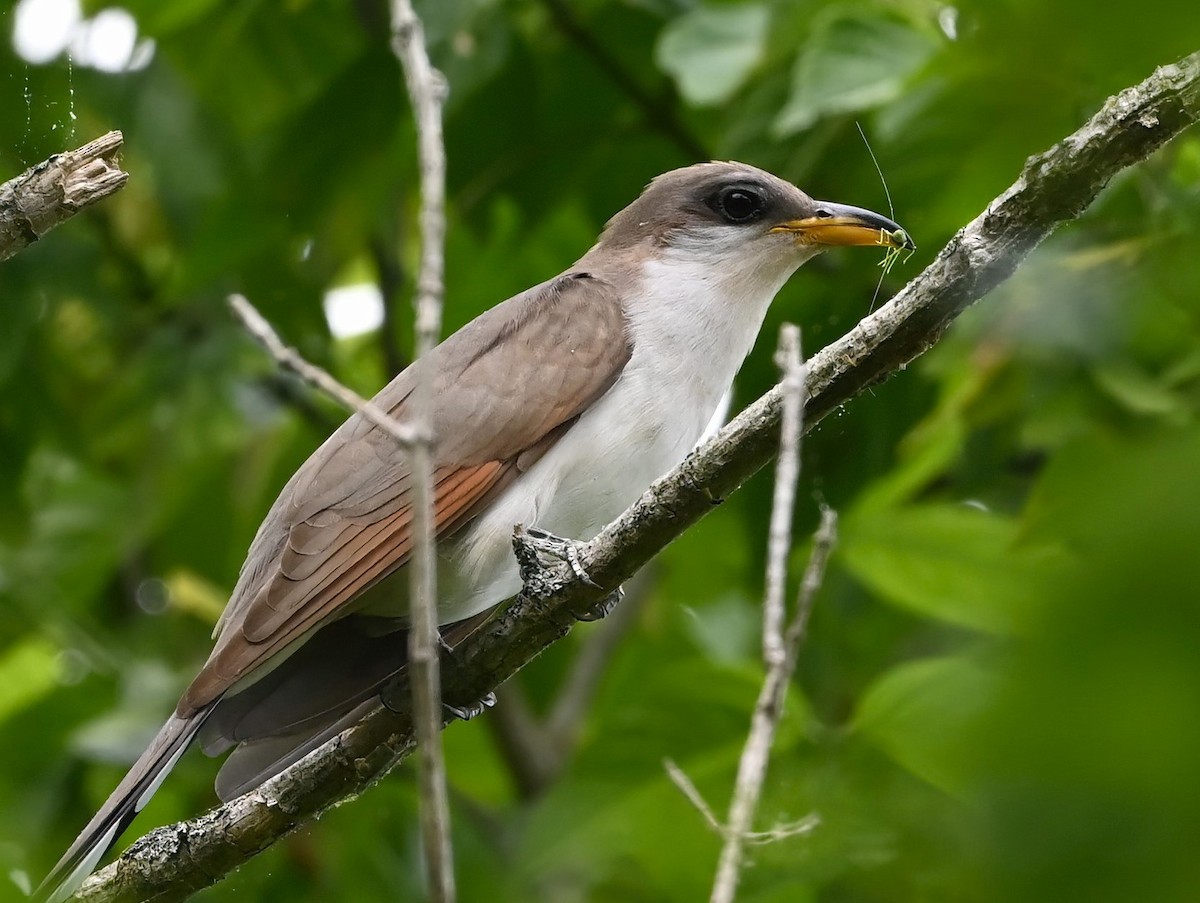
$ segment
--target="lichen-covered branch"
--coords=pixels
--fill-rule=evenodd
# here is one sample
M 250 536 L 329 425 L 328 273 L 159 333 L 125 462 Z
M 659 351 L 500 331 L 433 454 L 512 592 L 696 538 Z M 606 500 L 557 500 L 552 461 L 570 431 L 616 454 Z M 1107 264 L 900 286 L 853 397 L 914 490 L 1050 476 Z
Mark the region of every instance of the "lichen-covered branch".
M 128 174 L 119 168 L 117 157 L 124 138 L 120 131 L 112 131 L 74 151 L 54 155 L 0 186 L 0 261 L 6 260 L 82 210 L 121 189 L 128 180 Z
M 963 310 L 1005 279 L 1051 230 L 1078 215 L 1116 173 L 1144 159 L 1200 117 L 1200 56 L 1200 52 L 1157 71 L 1142 83 L 1114 97 L 1081 129 L 1028 162 L 1016 182 L 955 236 L 930 265 L 889 303 L 809 360 L 805 422 L 808 429 L 867 387 L 884 379 L 937 342 L 947 325 Z M 475 702 L 570 629 L 574 611 L 584 611 L 625 580 L 768 461 L 777 443 L 781 394 L 777 387 L 755 402 L 673 472 L 654 484 L 633 507 L 580 550 L 579 561 L 601 589 L 575 580 L 568 566 L 544 569 L 518 541 L 517 546 L 527 584 L 524 593 L 459 646 L 443 674 L 443 698 L 452 703 Z M 78 898 L 92 901 L 181 900 L 199 887 L 213 883 L 298 824 L 371 784 L 411 749 L 411 718 L 380 710 L 253 793 L 194 820 L 153 831 L 115 863 L 88 880 Z

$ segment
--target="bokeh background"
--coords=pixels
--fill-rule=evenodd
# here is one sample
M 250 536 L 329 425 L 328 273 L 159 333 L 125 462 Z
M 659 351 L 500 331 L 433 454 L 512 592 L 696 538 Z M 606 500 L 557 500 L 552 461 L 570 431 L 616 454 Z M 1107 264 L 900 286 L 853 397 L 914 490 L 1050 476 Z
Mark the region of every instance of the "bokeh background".
M 841 540 L 814 615 L 771 769 L 759 827 L 820 814 L 812 834 L 752 849 L 743 901 L 1185 901 L 1200 897 L 1200 231 L 1200 133 L 1189 133 L 1114 183 L 1079 221 L 1064 228 L 922 359 L 829 419 L 805 442 L 794 577 L 821 502 L 841 512 Z M 128 188 L 0 267 L 0 899 L 44 873 L 120 777 L 207 653 L 209 633 L 259 520 L 287 477 L 342 415 L 274 368 L 229 319 L 223 296 L 243 290 L 303 353 L 367 394 L 409 359 L 416 200 L 414 134 L 381 0 L 124 0 L 120 9 L 74 0 L 25 0 L 0 12 L 0 179 L 115 127 L 124 130 Z M 885 192 L 855 123 L 865 130 L 917 255 L 882 278 L 886 299 L 1016 175 L 1024 159 L 1078 127 L 1109 95 L 1200 46 L 1195 0 L 1145 0 L 1133 6 L 1069 0 L 834 2 L 651 0 L 428 0 L 420 4 L 435 61 L 449 77 L 447 330 L 571 263 L 653 174 L 709 157 L 760 164 L 822 197 L 887 211 Z M 497 712 L 447 732 L 458 875 L 463 901 L 697 901 L 708 892 L 719 842 L 666 777 L 661 760 L 673 757 L 723 811 L 761 673 L 756 642 L 771 474 L 764 473 L 662 555 L 631 594 L 634 616 L 549 778 L 531 783 L 498 738 L 549 711 L 600 627 L 584 626 L 522 673 Z M 380 786 L 283 842 L 196 899 L 278 901 L 421 899 L 412 770 L 402 767 Z M 840 335 L 873 306 L 880 272 L 871 253 L 841 251 L 808 265 L 782 293 L 736 387 L 735 408 L 768 388 L 778 323 L 800 322 L 809 352 Z M 194 752 L 184 759 L 131 834 L 208 808 L 215 763 Z

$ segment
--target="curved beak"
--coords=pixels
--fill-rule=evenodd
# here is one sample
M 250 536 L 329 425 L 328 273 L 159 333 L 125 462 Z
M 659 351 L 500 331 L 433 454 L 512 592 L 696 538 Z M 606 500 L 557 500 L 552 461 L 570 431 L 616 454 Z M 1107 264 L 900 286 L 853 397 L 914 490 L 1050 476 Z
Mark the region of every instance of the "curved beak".
M 787 232 L 794 235 L 798 243 L 832 246 L 872 246 L 914 251 L 916 246 L 905 230 L 892 220 L 868 209 L 818 200 L 815 215 L 789 221 L 772 228 L 772 232 Z

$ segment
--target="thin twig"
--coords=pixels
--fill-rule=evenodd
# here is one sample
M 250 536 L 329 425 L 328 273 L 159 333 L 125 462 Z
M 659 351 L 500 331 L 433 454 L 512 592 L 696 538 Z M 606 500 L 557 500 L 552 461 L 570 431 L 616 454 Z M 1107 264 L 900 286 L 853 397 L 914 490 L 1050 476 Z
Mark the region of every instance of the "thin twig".
M 444 245 L 445 153 L 442 132 L 442 106 L 447 89 L 443 76 L 432 67 L 425 46 L 423 28 L 409 0 L 391 0 L 393 50 L 401 64 L 416 120 L 420 177 L 420 213 L 421 255 L 415 300 L 416 328 L 416 381 L 413 397 L 414 416 L 421 429 L 423 439 L 414 446 L 411 454 L 415 545 L 410 567 L 411 588 L 409 646 L 409 668 L 418 751 L 419 810 L 430 897 L 436 903 L 452 903 L 455 891 L 449 808 L 441 734 L 443 724 L 437 612 L 432 439 L 428 427 L 432 418 L 432 364 L 429 356 L 439 340 L 443 295 Z
M 795 617 L 785 630 L 786 607 L 784 600 L 788 555 L 791 545 L 793 509 L 800 465 L 800 452 L 806 385 L 806 369 L 801 357 L 799 329 L 786 323 L 781 329 L 776 360 L 783 373 L 779 388 L 782 394 L 781 429 L 770 524 L 766 584 L 763 609 L 762 650 L 766 674 L 752 717 L 751 728 L 741 755 L 727 822 L 722 825 L 688 776 L 669 759 L 664 762 L 669 776 L 724 840 L 711 896 L 712 903 L 732 903 L 740 876 L 745 846 L 749 843 L 764 843 L 809 831 L 818 823 L 815 815 L 766 832 L 755 832 L 751 828 L 765 779 L 770 755 L 799 646 L 833 540 L 833 513 L 823 508 L 821 524 L 803 583 Z
M 837 539 L 837 513 L 828 507 L 822 507 L 820 524 L 814 538 L 814 545 L 799 589 L 795 613 L 785 633 L 785 646 L 788 657 L 788 678 L 795 665 L 795 659 L 804 638 L 816 595 L 823 581 L 826 565 Z
M 719 820 L 714 812 L 690 778 L 671 758 L 664 758 L 663 764 L 668 775 L 685 796 L 702 815 L 709 826 L 714 832 L 723 837 L 727 835 L 726 827 Z
M 230 309 L 251 336 L 282 366 L 293 372 L 306 382 L 333 398 L 350 411 L 359 411 L 376 426 L 405 448 L 411 448 L 417 439 L 417 431 L 412 425 L 400 423 L 373 402 L 364 398 L 332 377 L 329 373 L 304 359 L 295 349 L 286 345 L 270 324 L 244 296 L 234 293 L 227 298 Z
M 76 150 L 54 155 L 0 186 L 0 261 L 6 260 L 82 210 L 118 191 L 127 183 L 129 175 L 119 168 L 117 158 L 124 139 L 121 131 L 112 131 Z
M 784 599 L 796 487 L 799 476 L 799 448 L 802 425 L 805 384 L 805 368 L 801 357 L 799 328 L 788 322 L 781 327 L 776 362 L 782 373 L 783 400 L 780 449 L 776 466 L 773 503 L 770 518 L 767 564 L 763 611 L 762 644 L 763 660 L 767 667 L 777 667 L 784 660 L 783 633 L 786 611 Z
M 800 447 L 806 374 L 800 351 L 799 329 L 787 323 L 781 329 L 776 361 L 783 372 L 781 429 L 770 528 L 763 620 L 763 657 L 767 674 L 752 717 L 751 729 L 742 752 L 728 816 L 724 840 L 711 897 L 712 903 L 733 903 L 741 868 L 745 838 L 750 831 L 767 771 L 769 757 L 782 709 L 783 696 L 790 673 L 790 657 L 784 645 L 785 602 L 784 597 L 795 494 L 799 473 Z
M 662 761 L 669 777 L 703 817 L 711 829 L 723 838 L 729 836 L 729 829 L 718 820 L 715 814 L 689 776 L 672 760 L 668 758 Z M 820 817 L 814 813 L 794 822 L 786 823 L 764 831 L 750 831 L 742 834 L 742 841 L 748 845 L 762 845 L 809 833 L 820 824 Z
M 754 710 L 751 729 L 741 754 L 728 823 L 722 824 L 687 774 L 671 760 L 663 760 L 668 775 L 723 841 L 710 903 L 732 903 L 740 876 L 745 846 L 770 843 L 808 833 L 820 825 L 820 816 L 812 813 L 794 822 L 778 825 L 763 832 L 750 829 L 765 778 L 770 752 L 782 712 L 786 689 L 790 681 L 816 593 L 821 584 L 828 559 L 836 540 L 836 515 L 830 508 L 823 508 L 820 525 L 814 537 L 813 549 L 801 585 L 795 614 L 784 635 L 784 653 L 782 661 L 769 667 Z

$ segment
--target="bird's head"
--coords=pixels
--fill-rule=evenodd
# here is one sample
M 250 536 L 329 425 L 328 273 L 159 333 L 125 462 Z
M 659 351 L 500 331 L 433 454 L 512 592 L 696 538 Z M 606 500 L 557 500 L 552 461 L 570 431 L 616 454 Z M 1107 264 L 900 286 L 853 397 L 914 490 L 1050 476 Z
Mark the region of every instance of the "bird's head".
M 614 249 L 643 247 L 672 255 L 743 262 L 764 266 L 775 263 L 792 269 L 826 249 L 839 246 L 864 246 L 888 249 L 914 249 L 908 234 L 894 221 L 870 210 L 811 198 L 795 186 L 759 168 L 735 162 L 710 162 L 670 171 L 654 179 L 636 200 L 608 221 L 599 246 Z

